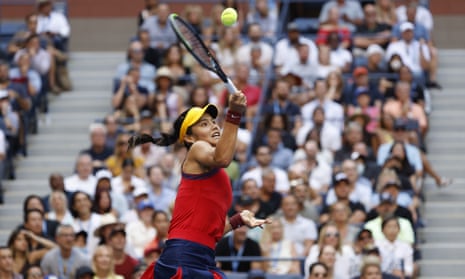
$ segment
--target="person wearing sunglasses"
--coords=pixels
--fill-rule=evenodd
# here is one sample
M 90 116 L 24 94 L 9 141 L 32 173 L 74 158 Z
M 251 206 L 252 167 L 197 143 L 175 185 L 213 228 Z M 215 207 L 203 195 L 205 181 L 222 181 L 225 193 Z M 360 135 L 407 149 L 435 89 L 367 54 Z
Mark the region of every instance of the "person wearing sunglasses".
M 307 279 L 312 279 L 327 278 L 328 274 L 328 268 L 324 263 L 320 262 L 316 262 L 311 265 L 309 269 L 309 277 L 308 275 Z

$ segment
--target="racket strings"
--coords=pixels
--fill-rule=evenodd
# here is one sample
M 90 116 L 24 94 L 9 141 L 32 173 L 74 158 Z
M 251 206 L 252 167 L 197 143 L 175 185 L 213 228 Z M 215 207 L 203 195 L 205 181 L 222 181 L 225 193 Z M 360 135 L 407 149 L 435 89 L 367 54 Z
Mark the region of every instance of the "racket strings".
M 183 24 L 179 22 L 177 24 L 178 29 L 182 34 L 185 40 L 189 45 L 192 51 L 207 65 L 211 65 L 211 61 L 210 57 L 207 52 L 207 51 L 202 43 L 188 27 Z

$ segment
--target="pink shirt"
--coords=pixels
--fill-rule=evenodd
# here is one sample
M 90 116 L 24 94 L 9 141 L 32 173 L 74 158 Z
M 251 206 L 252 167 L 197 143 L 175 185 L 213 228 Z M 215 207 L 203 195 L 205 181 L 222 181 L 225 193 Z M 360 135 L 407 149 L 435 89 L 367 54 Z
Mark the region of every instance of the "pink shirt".
M 421 129 L 423 129 L 427 128 L 427 120 L 426 115 L 423 109 L 420 105 L 410 102 L 407 117 L 411 119 L 417 120 Z M 394 117 L 395 118 L 403 117 L 402 112 L 402 106 L 403 106 L 400 101 L 392 100 L 387 102 L 384 106 L 384 113 L 386 113 Z

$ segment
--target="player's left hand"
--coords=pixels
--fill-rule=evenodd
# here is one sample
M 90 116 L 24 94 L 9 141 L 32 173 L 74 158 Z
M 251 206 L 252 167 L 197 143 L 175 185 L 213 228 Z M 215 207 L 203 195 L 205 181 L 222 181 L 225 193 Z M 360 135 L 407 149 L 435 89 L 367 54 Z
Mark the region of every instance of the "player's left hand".
M 240 212 L 240 214 L 241 218 L 245 225 L 246 225 L 251 228 L 253 228 L 259 226 L 261 227 L 264 224 L 271 224 L 272 222 L 272 220 L 268 218 L 266 219 L 257 219 L 254 217 L 254 213 L 248 210 L 244 210 Z

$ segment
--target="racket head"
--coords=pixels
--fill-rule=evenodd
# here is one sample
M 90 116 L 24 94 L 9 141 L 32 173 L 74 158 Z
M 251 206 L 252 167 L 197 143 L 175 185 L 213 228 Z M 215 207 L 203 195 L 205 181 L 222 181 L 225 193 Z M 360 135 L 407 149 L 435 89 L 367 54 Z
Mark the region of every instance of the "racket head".
M 223 82 L 227 83 L 228 79 L 226 75 L 221 68 L 219 64 L 203 41 L 191 25 L 184 20 L 176 14 L 171 14 L 169 17 L 169 22 L 179 40 L 184 46 L 193 56 L 199 63 L 203 67 L 217 74 Z

